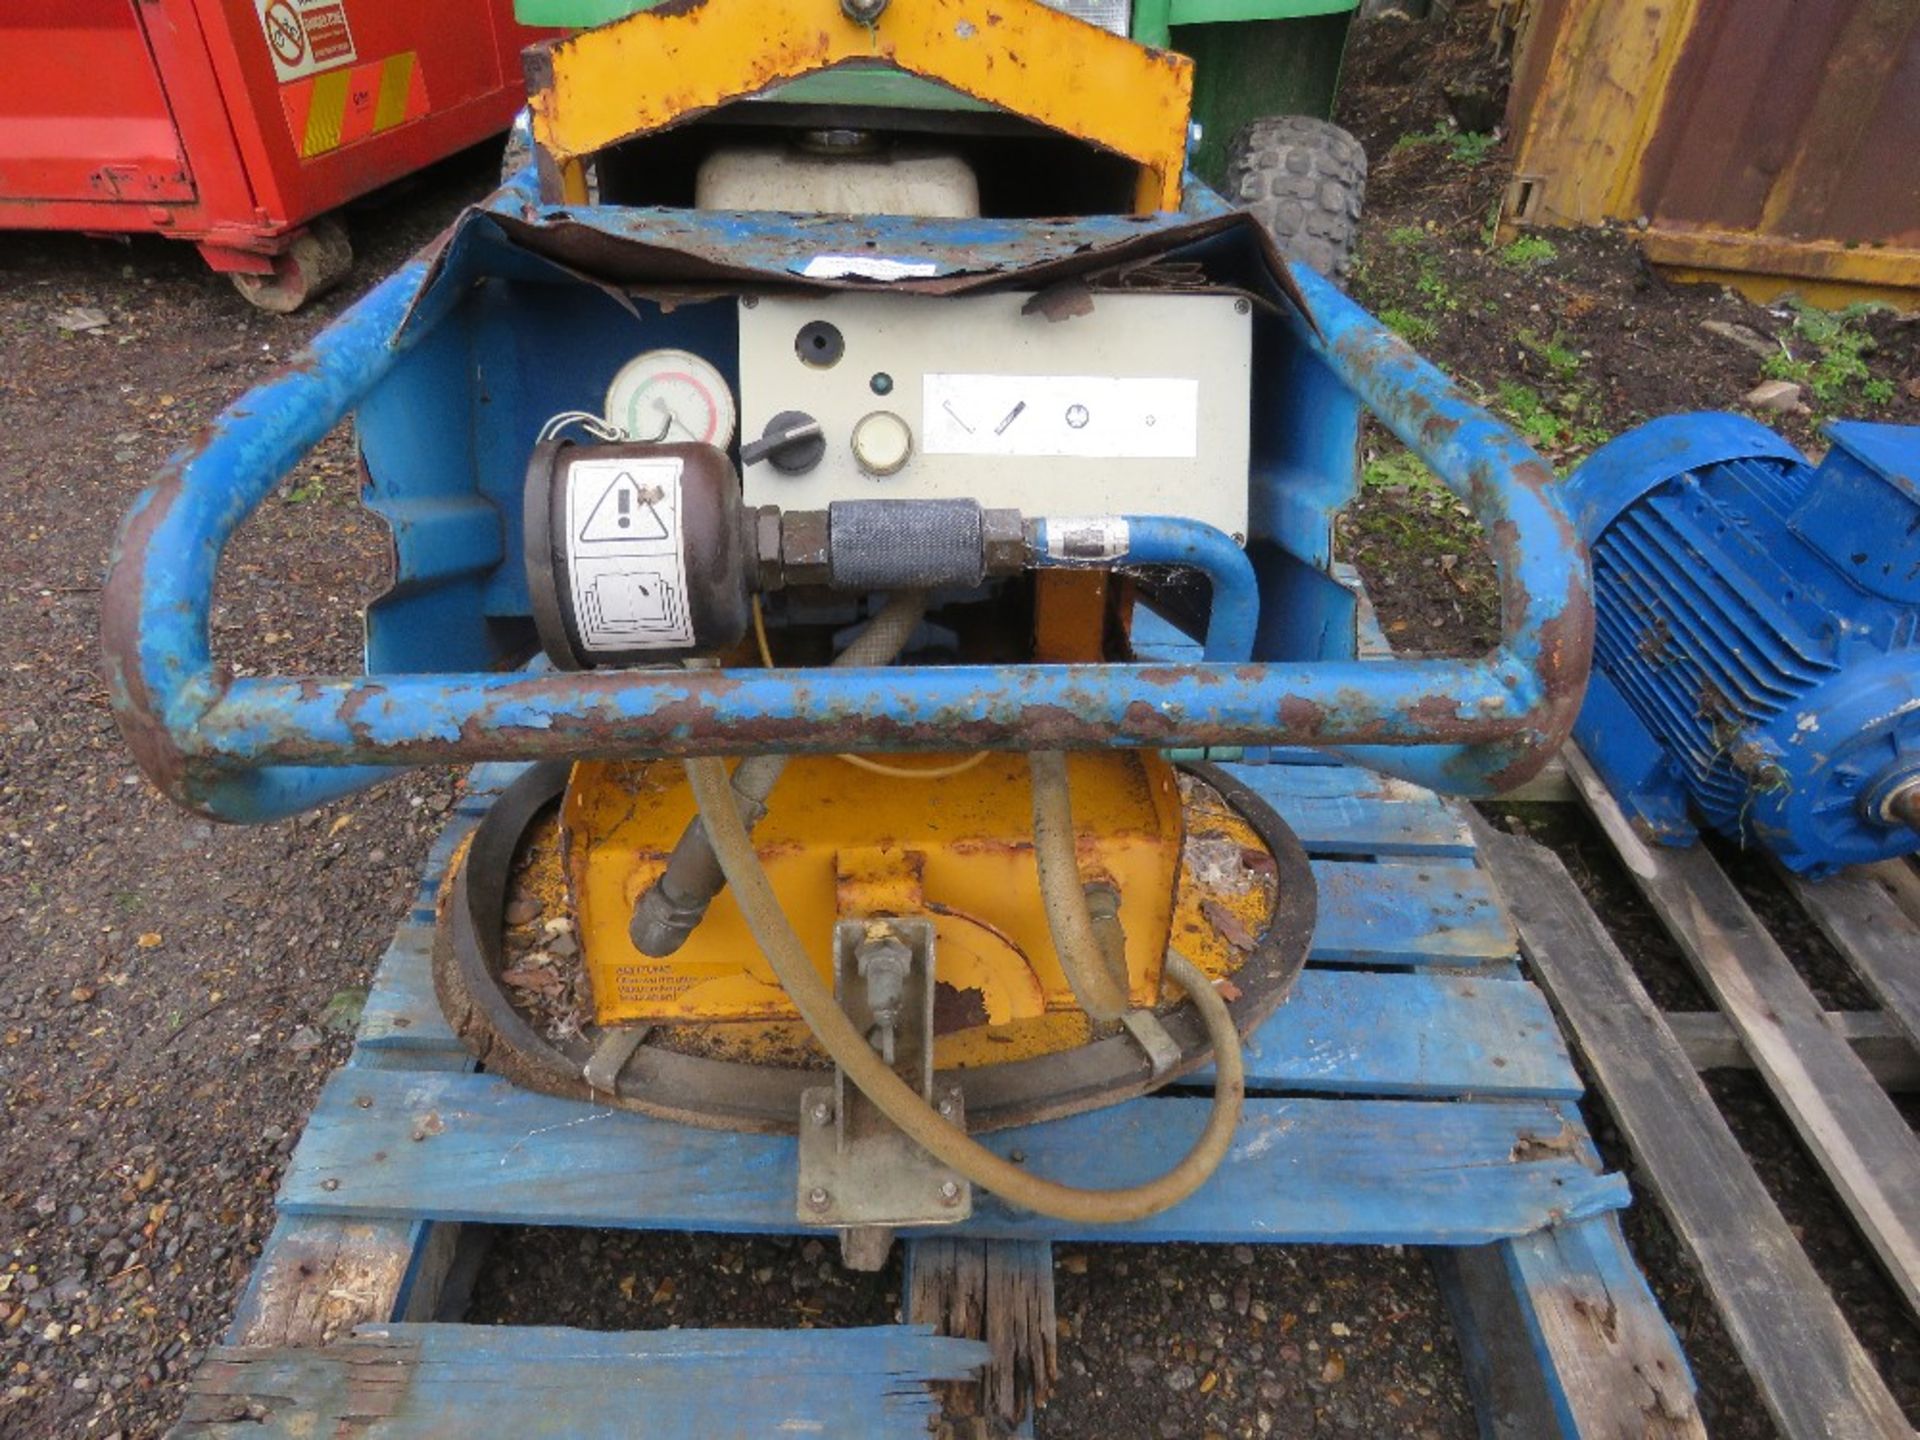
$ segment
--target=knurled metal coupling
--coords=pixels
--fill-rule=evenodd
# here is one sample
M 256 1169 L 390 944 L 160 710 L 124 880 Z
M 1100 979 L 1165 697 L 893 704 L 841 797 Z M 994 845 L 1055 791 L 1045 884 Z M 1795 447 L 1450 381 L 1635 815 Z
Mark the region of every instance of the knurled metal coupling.
M 1030 563 L 1031 528 L 1018 510 L 985 508 L 964 499 L 837 501 L 826 510 L 784 512 L 770 505 L 748 511 L 744 519 L 754 587 L 762 593 L 797 587 L 822 587 L 862 591 L 970 587 L 986 580 L 1020 575 Z

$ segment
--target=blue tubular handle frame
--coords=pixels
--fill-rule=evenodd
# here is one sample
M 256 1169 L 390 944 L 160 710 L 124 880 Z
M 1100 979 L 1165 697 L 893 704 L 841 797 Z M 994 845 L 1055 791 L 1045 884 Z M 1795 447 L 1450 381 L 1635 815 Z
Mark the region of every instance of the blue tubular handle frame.
M 1378 768 L 1445 791 L 1493 794 L 1533 775 L 1568 734 L 1584 688 L 1593 640 L 1586 554 L 1554 496 L 1552 472 L 1518 437 L 1314 271 L 1292 267 L 1316 323 L 1319 357 L 1469 508 L 1487 534 L 1501 585 L 1502 643 L 1483 658 L 1259 663 L 1244 660 L 1257 607 L 1244 554 L 1229 562 L 1196 526 L 1139 516 L 1127 562 L 1197 564 L 1215 578 L 1216 605 L 1203 664 L 903 667 L 884 670 L 621 671 L 232 678 L 212 663 L 209 620 L 219 556 L 235 531 L 305 453 L 354 408 L 452 302 L 402 325 L 427 273 L 417 260 L 383 282 L 330 326 L 279 375 L 253 390 L 170 461 L 122 524 L 102 601 L 107 683 L 122 728 L 143 770 L 175 801 L 220 820 L 270 821 L 371 785 L 400 766 L 487 761 L 806 752 L 1298 745 L 1345 748 Z

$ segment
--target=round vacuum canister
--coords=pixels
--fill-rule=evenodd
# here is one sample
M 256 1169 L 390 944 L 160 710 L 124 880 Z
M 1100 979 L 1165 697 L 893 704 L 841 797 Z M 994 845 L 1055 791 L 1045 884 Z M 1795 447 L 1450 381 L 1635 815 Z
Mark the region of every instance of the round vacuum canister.
M 726 454 L 709 444 L 577 444 L 561 440 L 537 445 L 528 471 L 525 508 L 526 563 L 536 625 L 545 654 L 565 669 L 658 662 L 726 649 L 744 638 L 750 619 L 750 595 L 739 481 Z

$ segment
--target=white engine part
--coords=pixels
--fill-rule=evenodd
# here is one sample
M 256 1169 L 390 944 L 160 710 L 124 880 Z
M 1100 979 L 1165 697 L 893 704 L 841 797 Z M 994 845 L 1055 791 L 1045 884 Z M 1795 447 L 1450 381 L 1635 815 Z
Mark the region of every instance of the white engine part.
M 743 302 L 740 316 L 740 404 L 743 441 L 759 439 L 778 416 L 801 413 L 819 422 L 826 444 L 818 464 L 799 474 L 766 462 L 747 466 L 743 478 L 745 503 L 809 511 L 846 498 L 964 498 L 1038 517 L 1096 513 L 1169 515 L 1200 520 L 1243 540 L 1248 527 L 1251 305 L 1231 295 L 1099 293 L 1091 295 L 1091 309 L 1056 320 L 1026 310 L 1025 293 L 947 298 L 848 292 L 815 298 L 761 297 Z M 905 436 L 903 442 L 876 415 L 892 416 Z
M 730 146 L 713 151 L 701 162 L 696 179 L 695 204 L 698 209 L 963 218 L 980 216 L 979 183 L 970 165 L 951 153 L 902 147 L 878 149 L 869 154 L 829 154 L 782 146 Z

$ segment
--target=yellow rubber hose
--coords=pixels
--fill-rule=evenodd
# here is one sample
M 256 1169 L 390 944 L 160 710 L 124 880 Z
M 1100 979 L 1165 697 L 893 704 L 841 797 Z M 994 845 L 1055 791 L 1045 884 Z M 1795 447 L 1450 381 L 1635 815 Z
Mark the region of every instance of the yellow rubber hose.
M 1030 753 L 1034 845 L 1042 904 L 1057 956 L 1080 1007 L 1097 1023 L 1117 1023 L 1130 1007 L 1128 991 L 1108 966 L 1106 949 L 1094 927 L 1079 870 L 1065 756 L 1061 751 Z
M 920 768 L 901 766 L 874 760 L 858 754 L 844 753 L 837 756 L 841 761 L 867 772 L 891 778 L 918 780 L 936 780 L 950 778 L 974 769 L 986 760 L 992 752 L 980 751 L 967 758 L 944 765 Z M 760 599 L 757 594 L 751 597 L 752 624 L 759 657 L 764 667 L 770 669 L 777 668 L 772 655 Z

